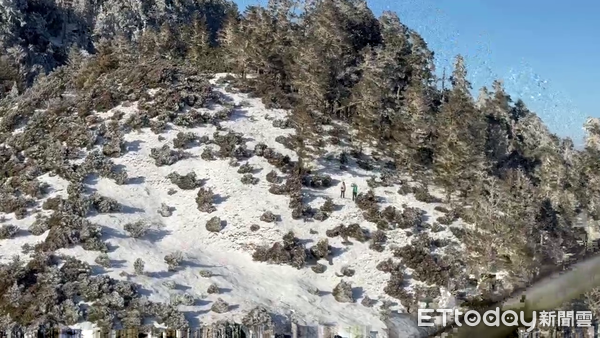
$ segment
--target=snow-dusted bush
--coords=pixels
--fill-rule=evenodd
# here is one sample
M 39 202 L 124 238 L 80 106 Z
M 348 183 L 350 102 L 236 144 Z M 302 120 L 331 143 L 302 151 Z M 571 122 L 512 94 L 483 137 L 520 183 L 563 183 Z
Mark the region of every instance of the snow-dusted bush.
M 94 262 L 99 265 L 105 268 L 110 268 L 111 264 L 108 254 L 104 253 L 101 254 L 95 258 Z
M 82 217 L 61 212 L 56 212 L 50 216 L 48 223 L 50 229 L 45 241 L 38 246 L 39 250 L 46 252 L 51 252 L 61 248 L 67 248 L 73 245 L 79 244 L 86 250 L 107 252 L 107 245 L 101 239 L 101 227 L 89 221 Z
M 168 269 L 169 271 L 173 271 L 177 269 L 182 261 L 183 261 L 183 255 L 181 251 L 176 251 L 176 252 L 169 254 L 164 257 L 164 261 L 168 264 Z
M 134 265 L 134 270 L 137 275 L 143 275 L 144 273 L 145 262 L 140 258 L 139 258 L 135 260 Z
M 206 292 L 209 294 L 218 294 L 220 291 L 219 287 L 217 285 L 213 283 L 208 288 Z
M 321 211 L 323 210 L 318 210 L 314 213 L 313 217 L 315 220 L 322 221 L 326 220 L 329 216 L 328 213 Z
M 353 297 L 352 288 L 351 284 L 342 280 L 342 281 L 333 288 L 332 294 L 334 298 L 337 302 L 346 303 L 352 303 L 355 301 Z
M 387 236 L 384 231 L 378 230 L 377 230 L 372 233 L 371 234 L 371 242 L 369 246 L 369 248 L 378 252 L 382 252 L 384 249 L 383 245 L 385 244 L 387 240 Z
M 282 185 L 274 184 L 269 188 L 269 192 L 275 195 L 284 195 L 287 193 L 287 189 L 285 185 Z
M 359 224 L 354 223 L 347 226 L 342 224 L 326 231 L 326 236 L 331 238 L 339 236 L 346 240 L 349 238 L 353 238 L 360 242 L 366 242 L 369 238 L 368 230 L 361 228 Z
M 146 235 L 152 226 L 144 220 L 139 220 L 134 222 L 125 224 L 124 229 L 129 235 L 130 236 L 134 238 L 140 238 Z
M 211 188 L 200 188 L 197 194 L 196 200 L 198 210 L 202 212 L 209 213 L 216 211 L 216 207 L 213 204 L 215 195 Z
M 224 313 L 228 311 L 229 311 L 229 304 L 220 298 L 218 298 L 217 301 L 215 301 L 211 307 L 211 311 L 215 312 L 216 313 Z
M 427 187 L 422 185 L 419 185 L 412 188 L 412 192 L 414 195 L 415 199 L 422 202 L 429 203 L 436 203 L 440 202 L 440 199 L 430 194 Z
M 191 144 L 198 140 L 198 136 L 195 133 L 191 132 L 179 132 L 176 137 L 173 141 L 173 144 L 174 148 L 181 149 L 185 149 L 189 148 Z
M 178 286 L 177 285 L 174 281 L 169 280 L 162 283 L 162 284 L 169 289 L 174 289 Z
M 267 211 L 263 213 L 260 218 L 261 221 L 269 223 L 274 222 L 277 220 L 277 216 L 275 215 L 270 211 Z
M 208 147 L 205 147 L 201 155 L 201 157 L 203 160 L 212 161 L 216 160 L 216 156 L 215 156 L 213 151 L 212 148 Z
M 326 271 L 327 267 L 326 265 L 319 263 L 318 263 L 311 267 L 311 269 L 312 271 L 319 274 L 322 273 L 324 273 Z
M 251 174 L 244 174 L 241 179 L 241 181 L 243 184 L 250 185 L 254 185 L 258 183 L 259 182 L 259 178 L 255 177 Z
M 0 239 L 7 239 L 12 238 L 18 233 L 19 229 L 17 226 L 9 224 L 3 224 L 0 228 Z
M 28 229 L 31 234 L 35 236 L 39 236 L 43 234 L 49 229 L 49 225 L 48 223 L 49 217 L 38 214 L 35 220 L 32 224 Z
M 318 241 L 317 244 L 313 245 L 309 250 L 310 253 L 313 259 L 317 260 L 322 259 L 327 259 L 329 258 L 331 254 L 332 248 L 329 244 L 328 239 L 324 238 Z
M 329 197 L 327 197 L 324 203 L 320 208 L 320 210 L 326 213 L 332 213 L 334 210 L 335 206 L 333 202 L 333 199 Z
M 78 177 L 85 178 L 89 174 L 95 173 L 102 177 L 113 179 L 118 184 L 126 184 L 128 180 L 128 176 L 126 171 L 118 171 L 112 160 L 108 158 L 98 151 L 94 150 L 87 155 L 82 165 L 78 167 Z
M 371 190 L 370 190 L 366 193 L 359 193 L 356 198 L 355 202 L 358 207 L 363 210 L 375 209 L 379 209 L 377 207 L 377 200 L 373 191 Z
M 271 183 L 275 184 L 279 182 L 279 178 L 277 173 L 275 170 L 271 170 L 266 176 L 266 180 L 270 183 Z
M 294 125 L 292 121 L 288 119 L 275 119 L 272 124 L 273 126 L 274 127 L 283 129 L 294 128 L 293 125 Z
M 223 227 L 223 223 L 221 219 L 220 218 L 215 216 L 208 220 L 205 226 L 207 231 L 214 232 L 219 232 L 221 231 Z
M 150 157 L 154 159 L 156 166 L 168 166 L 188 157 L 189 157 L 189 154 L 183 151 L 179 150 L 175 150 L 171 149 L 168 145 L 164 145 L 160 148 L 152 148 L 151 151 Z
M 289 232 L 283 237 L 283 241 L 274 243 L 271 247 L 258 247 L 253 254 L 253 260 L 261 262 L 266 262 L 272 264 L 285 264 L 290 265 L 300 270 L 305 264 L 307 256 L 305 248 L 298 238 L 296 238 L 293 232 Z
M 329 187 L 331 186 L 333 182 L 331 176 L 327 175 L 313 174 L 315 175 L 305 175 L 302 179 L 302 184 L 305 186 L 316 188 L 324 188 Z
M 256 156 L 262 156 L 264 155 L 264 151 L 269 147 L 267 145 L 261 142 L 262 143 L 257 143 L 254 148 L 254 152 Z
M 92 205 L 99 213 L 106 213 L 121 212 L 122 208 L 121 204 L 114 199 L 107 197 L 101 195 L 97 193 L 93 193 L 90 197 Z
M 163 217 L 170 217 L 172 214 L 172 208 L 167 205 L 168 204 L 162 203 L 161 202 L 161 207 L 156 211 Z
M 259 325 L 270 325 L 272 320 L 271 316 L 265 308 L 261 306 L 257 306 L 251 310 L 244 316 L 242 320 L 242 324 L 248 327 Z
M 192 171 L 183 176 L 176 172 L 171 172 L 173 173 L 168 174 L 166 178 L 170 180 L 173 184 L 177 185 L 180 189 L 185 190 L 192 190 L 201 186 L 202 186 L 203 182 L 202 180 L 197 178 L 196 173 Z
M 244 163 L 238 168 L 237 172 L 241 174 L 246 174 L 251 173 L 255 170 L 254 169 L 249 163 Z
M 171 294 L 170 300 L 170 304 L 174 306 L 184 305 L 185 306 L 193 306 L 196 301 L 196 298 L 188 293 L 184 293 L 182 294 Z

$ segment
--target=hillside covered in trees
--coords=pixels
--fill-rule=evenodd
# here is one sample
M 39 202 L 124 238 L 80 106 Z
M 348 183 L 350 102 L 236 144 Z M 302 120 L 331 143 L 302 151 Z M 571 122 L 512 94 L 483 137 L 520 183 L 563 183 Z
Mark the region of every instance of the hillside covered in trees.
M 403 248 L 371 246 L 379 252 L 389 252 L 429 285 L 446 288 L 469 304 L 498 299 L 594 249 L 597 237 L 579 224 L 582 217 L 590 224 L 600 221 L 600 120 L 588 119 L 585 149 L 575 149 L 572 141 L 552 134 L 536 114 L 519 99 L 508 97 L 499 79 L 472 98 L 466 62 L 459 54 L 448 79 L 437 77 L 434 67 L 434 53 L 418 33 L 403 24 L 396 14 L 387 11 L 377 18 L 363 0 L 271 0 L 266 7 L 250 6 L 241 13 L 233 3 L 218 0 L 136 1 L 102 1 L 4 0 L 0 5 L 0 186 L 0 212 L 18 219 L 32 216 L 46 192 L 35 178 L 50 172 L 71 182 L 69 199 L 43 209 L 56 211 L 45 226 L 50 234 L 29 263 L 14 261 L 2 267 L 2 291 L 11 297 L 24 291 L 49 292 L 35 276 L 52 277 L 78 295 L 102 288 L 124 295 L 125 304 L 111 316 L 125 323 L 139 323 L 124 314 L 141 303 L 128 286 L 105 280 L 74 287 L 78 277 L 73 271 L 82 262 L 67 261 L 73 268 L 48 271 L 55 262 L 54 250 L 65 247 L 49 240 L 82 245 L 87 249 L 104 251 L 100 238 L 85 221 L 87 208 L 109 208 L 111 202 L 98 196 L 80 202 L 80 184 L 90 172 L 124 184 L 128 176 L 114 169 L 110 159 L 125 155 L 123 132 L 150 128 L 157 135 L 168 129 L 167 124 L 193 127 L 200 123 L 218 126 L 219 121 L 189 114 L 189 107 L 209 107 L 213 101 L 225 105 L 206 80 L 214 73 L 230 73 L 230 87 L 262 101 L 265 109 L 289 111 L 287 125 L 296 131 L 285 141 L 297 156 L 296 161 L 275 156 L 269 159 L 288 178 L 286 186 L 296 218 L 314 217 L 299 193 L 315 163 L 323 162 L 323 153 L 331 147 L 350 147 L 359 167 L 372 171 L 366 157 L 380 165 L 381 182 L 372 181 L 371 189 L 386 184 L 384 173 L 411 178 L 419 187 L 410 192 L 422 203 L 438 203 L 445 216 L 432 223 L 447 225 L 459 220 L 463 226 L 449 228 L 465 253 L 445 262 L 433 253 L 438 242 L 418 240 Z M 375 196 L 364 193 L 360 208 L 381 238 L 393 238 L 397 225 L 395 209 L 378 209 Z M 406 308 L 419 306 L 416 293 L 402 287 L 403 270 L 392 262 L 380 268 L 392 274 L 382 289 Z M 31 299 L 18 305 L 0 301 L 1 324 L 33 325 L 39 312 L 28 305 Z M 76 322 L 71 313 L 62 308 L 75 306 L 65 289 L 52 298 L 63 315 L 43 317 L 63 324 Z M 144 314 L 178 326 L 182 319 L 171 309 L 153 305 Z M 135 102 L 142 113 L 126 117 L 98 118 L 126 101 Z M 186 156 L 160 148 L 151 155 L 159 163 L 170 165 Z M 105 315 L 114 305 L 108 300 L 98 309 L 85 318 L 109 326 L 113 325 Z M 576 302 L 600 314 L 596 291 Z M 292 262 L 298 240 L 293 233 L 282 241 Z M 238 149 L 214 136 L 225 158 Z M 477 294 L 463 295 L 458 292 L 475 279 Z M 277 259 L 259 257 L 270 253 L 256 251 L 255 260 L 272 262 Z M 183 134 L 176 137 L 182 142 L 204 142 Z M 163 88 L 158 97 L 147 93 L 152 88 Z M 76 236 L 68 235 L 64 227 L 82 232 Z M 74 165 L 83 150 L 90 153 Z M 312 250 L 315 259 L 327 257 Z M 5 238 L 15 235 L 7 227 Z M 440 198 L 428 193 L 440 190 Z

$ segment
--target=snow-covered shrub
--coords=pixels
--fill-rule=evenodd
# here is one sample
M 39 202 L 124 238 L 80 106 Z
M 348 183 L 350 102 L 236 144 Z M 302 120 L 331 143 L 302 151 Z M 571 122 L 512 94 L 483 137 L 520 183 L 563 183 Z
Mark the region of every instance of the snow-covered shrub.
M 371 234 L 371 242 L 369 246 L 369 248 L 373 250 L 378 252 L 382 252 L 384 249 L 383 244 L 385 244 L 387 240 L 387 236 L 384 231 L 378 230 L 377 230 L 372 233 Z
M 150 157 L 154 159 L 156 166 L 168 166 L 188 157 L 190 155 L 183 151 L 179 150 L 175 150 L 171 149 L 168 145 L 164 145 L 160 148 L 152 148 L 151 151 Z
M 213 283 L 208 287 L 207 292 L 209 294 L 218 294 L 220 291 L 219 287 L 215 284 Z
M 409 194 L 413 192 L 413 188 L 408 185 L 401 185 L 397 192 L 401 195 L 405 195 Z
M 216 160 L 216 157 L 213 152 L 212 148 L 208 147 L 205 147 L 201 155 L 201 158 L 204 160 L 208 161 L 212 161 Z
M 139 258 L 135 260 L 134 265 L 134 270 L 137 275 L 143 275 L 144 273 L 145 262 L 140 258 Z
M 261 142 L 262 143 L 257 143 L 254 148 L 254 152 L 256 156 L 262 156 L 264 155 L 264 151 L 269 147 L 267 145 Z
M 215 216 L 208 220 L 205 226 L 207 231 L 214 232 L 219 232 L 221 231 L 223 227 L 223 223 L 220 218 Z
M 229 304 L 220 298 L 218 298 L 217 301 L 215 301 L 211 307 L 211 311 L 215 312 L 216 313 L 227 313 L 225 312 L 229 311 Z
M 426 186 L 420 185 L 419 185 L 412 188 L 412 191 L 416 200 L 427 203 L 436 203 L 440 202 L 440 199 L 439 199 L 434 196 L 430 194 Z
M 327 197 L 324 203 L 320 208 L 320 210 L 326 213 L 332 213 L 334 210 L 335 206 L 333 202 L 333 199 L 329 197 Z
M 413 297 L 404 289 L 407 285 L 402 271 L 394 271 L 391 275 L 383 290 L 388 295 L 401 301 L 401 304 L 407 307 L 413 303 Z
M 377 200 L 373 191 L 371 190 L 370 190 L 366 193 L 359 193 L 356 198 L 355 202 L 358 207 L 363 210 L 367 210 L 375 208 L 377 208 Z
M 164 257 L 164 261 L 168 264 L 168 269 L 169 271 L 173 271 L 177 269 L 182 261 L 183 261 L 183 255 L 181 251 L 176 251 L 176 252 L 169 254 Z
M 179 149 L 185 149 L 189 148 L 191 144 L 198 140 L 198 136 L 192 132 L 179 132 L 176 137 L 173 141 L 173 147 Z
M 317 244 L 313 245 L 309 250 L 309 251 L 311 255 L 315 260 L 323 259 L 327 259 L 331 256 L 332 247 L 330 246 L 327 238 L 323 238 L 318 241 Z
M 211 188 L 200 188 L 198 192 L 195 200 L 197 204 L 198 210 L 202 212 L 209 213 L 216 211 L 216 207 L 213 204 L 215 195 Z
M 339 236 L 346 240 L 349 238 L 353 238 L 360 242 L 366 242 L 369 238 L 368 230 L 361 228 L 359 224 L 354 223 L 347 226 L 342 224 L 326 231 L 326 236 L 331 238 Z
M 193 306 L 196 301 L 196 298 L 188 293 L 185 293 L 181 294 L 171 294 L 170 304 L 174 306 L 184 305 L 185 306 Z
M 161 202 L 161 207 L 156 211 L 163 217 L 170 217 L 172 214 L 172 208 L 167 205 L 168 204 L 162 203 Z
M 249 163 L 244 163 L 238 168 L 237 172 L 241 174 L 246 174 L 251 173 L 255 170 L 254 169 Z
M 283 145 L 285 148 L 293 150 L 297 148 L 297 144 L 295 143 L 295 139 L 291 138 L 293 137 L 287 137 L 282 135 L 275 137 L 275 141 Z
M 408 207 L 405 203 L 403 206 L 404 209 L 402 213 L 396 221 L 398 223 L 398 227 L 402 229 L 406 229 L 416 227 L 421 227 L 424 222 L 424 218 L 423 218 L 426 213 L 424 210 L 418 208 Z
M 300 240 L 295 237 L 293 232 L 290 231 L 283 237 L 283 241 L 274 243 L 271 247 L 258 247 L 253 254 L 253 260 L 261 262 L 266 262 L 272 264 L 285 264 L 290 265 L 300 270 L 305 264 L 307 256 L 306 251 Z
M 9 224 L 3 224 L 0 228 L 0 239 L 7 239 L 12 238 L 18 233 L 19 229 L 17 226 Z
M 101 254 L 95 258 L 94 262 L 99 265 L 105 268 L 110 268 L 111 264 L 108 254 L 104 253 Z
M 319 221 L 323 221 L 327 219 L 329 217 L 328 213 L 324 212 L 321 210 L 317 210 L 315 214 L 313 216 L 314 219 Z
M 282 185 L 274 184 L 269 188 L 269 192 L 275 195 L 284 195 L 287 193 L 287 189 L 285 185 Z
M 389 259 L 380 262 L 376 265 L 376 269 L 383 272 L 388 273 L 399 273 L 404 271 L 404 267 L 401 263 L 397 262 L 390 258 L 387 258 Z
M 140 238 L 146 235 L 152 226 L 145 221 L 143 220 L 138 220 L 138 221 L 130 223 L 128 223 L 124 225 L 124 229 L 129 235 L 130 236 L 134 238 Z
M 312 271 L 318 274 L 323 273 L 325 272 L 327 268 L 324 264 L 318 263 L 311 267 L 311 269 Z
M 345 266 L 341 268 L 340 272 L 341 276 L 347 277 L 351 277 L 354 276 L 355 272 L 355 270 L 350 268 L 346 266 Z
M 121 204 L 114 199 L 107 197 L 101 195 L 97 193 L 93 193 L 90 197 L 92 205 L 99 213 L 106 213 L 121 212 L 122 208 Z
M 78 169 L 78 177 L 84 178 L 89 174 L 95 173 L 102 177 L 113 179 L 118 184 L 126 184 L 128 180 L 128 176 L 126 171 L 118 171 L 112 160 L 108 158 L 98 151 L 94 150 L 87 155 L 82 165 Z
M 261 306 L 257 306 L 248 312 L 242 319 L 242 324 L 248 327 L 258 325 L 271 324 L 272 320 L 271 316 L 265 308 Z
M 449 280 L 455 273 L 450 265 L 445 260 L 440 257 L 435 257 L 429 252 L 430 248 L 428 247 L 414 246 L 410 245 L 399 248 L 394 251 L 394 256 L 402 259 L 403 264 L 414 270 L 413 275 L 414 278 L 429 284 L 443 285 L 447 285 Z
M 162 284 L 169 289 L 175 289 L 177 286 L 177 284 L 173 281 L 168 280 L 168 281 L 163 282 Z
M 274 222 L 277 220 L 277 216 L 275 215 L 270 211 L 267 211 L 263 213 L 260 218 L 261 221 L 269 223 Z
M 272 124 L 274 128 L 279 128 L 283 129 L 294 128 L 293 125 L 294 125 L 292 121 L 288 119 L 275 119 Z
M 173 184 L 177 185 L 180 189 L 185 190 L 192 190 L 201 186 L 202 186 L 203 182 L 202 180 L 197 178 L 195 172 L 191 171 L 183 176 L 176 172 L 171 172 L 173 173 L 168 174 L 166 178 L 170 180 Z
M 271 170 L 266 176 L 266 180 L 270 183 L 271 183 L 275 184 L 279 182 L 279 178 L 277 173 L 275 170 Z
M 337 302 L 346 303 L 352 303 L 355 301 L 353 297 L 352 288 L 351 284 L 342 280 L 337 286 L 333 288 L 332 294 L 334 298 Z
M 241 182 L 244 184 L 249 185 L 247 184 L 253 185 L 257 184 L 259 182 L 259 178 L 255 177 L 251 174 L 244 174 L 241 179 Z
M 73 245 L 79 244 L 86 250 L 106 252 L 107 248 L 106 244 L 101 240 L 101 226 L 94 224 L 82 217 L 61 212 L 56 212 L 50 216 L 48 223 L 50 229 L 45 241 L 38 246 L 41 251 L 47 252 L 51 252 L 61 248 L 67 248 Z
M 305 175 L 302 179 L 302 184 L 305 186 L 316 188 L 326 188 L 331 186 L 333 182 L 331 176 L 327 175 L 313 174 L 315 175 Z
M 28 229 L 31 234 L 35 236 L 39 236 L 45 233 L 49 228 L 48 222 L 49 218 L 49 217 L 38 214 L 35 220 L 32 224 Z

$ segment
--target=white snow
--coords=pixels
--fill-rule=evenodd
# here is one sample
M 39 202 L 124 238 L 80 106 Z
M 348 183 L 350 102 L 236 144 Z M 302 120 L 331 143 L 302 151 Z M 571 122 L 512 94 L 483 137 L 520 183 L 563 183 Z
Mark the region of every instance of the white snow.
M 96 215 L 89 219 L 102 226 L 110 250 L 108 254 L 114 266 L 104 271 L 93 262 L 99 253 L 84 250 L 79 247 L 60 250 L 97 267 L 96 273 L 105 273 L 116 279 L 126 278 L 142 285 L 142 291 L 150 300 L 168 302 L 171 293 L 186 291 L 201 299 L 193 306 L 181 306 L 193 326 L 224 319 L 237 319 L 253 307 L 262 305 L 279 314 L 300 319 L 300 324 L 312 325 L 331 323 L 343 325 L 368 325 L 383 336 L 385 325 L 379 317 L 380 302 L 373 308 L 364 307 L 359 301 L 366 295 L 374 299 L 395 301 L 382 291 L 390 275 L 375 269 L 376 264 L 392 256 L 388 249 L 381 253 L 369 249 L 368 245 L 354 241 L 350 246 L 343 245 L 340 238 L 329 238 L 330 245 L 337 249 L 333 264 L 322 274 L 316 274 L 309 267 L 300 270 L 287 266 L 270 265 L 253 261 L 251 255 L 256 245 L 271 245 L 291 230 L 309 246 L 326 237 L 324 231 L 338 225 L 356 223 L 371 230 L 376 230 L 374 225 L 364 220 L 362 213 L 351 200 L 351 191 L 344 200 L 339 197 L 339 186 L 323 189 L 305 189 L 313 207 L 321 205 L 328 196 L 341 208 L 323 222 L 292 220 L 288 197 L 270 194 L 265 175 L 274 168 L 263 157 L 253 156 L 248 162 L 262 171 L 254 175 L 260 178 L 258 185 L 245 185 L 240 182 L 241 174 L 225 160 L 205 161 L 200 158 L 204 145 L 187 150 L 193 155 L 170 166 L 156 167 L 149 149 L 171 143 L 177 133 L 182 130 L 212 137 L 216 127 L 184 128 L 173 126 L 162 134 L 164 141 L 147 129 L 125 135 L 131 150 L 114 162 L 126 168 L 130 177 L 140 177 L 135 183 L 120 186 L 109 180 L 101 178 L 88 181 L 88 185 L 102 195 L 114 198 L 126 207 L 123 213 Z M 260 141 L 295 159 L 296 154 L 275 141 L 276 136 L 292 133 L 293 129 L 279 129 L 272 126 L 272 118 L 284 118 L 287 111 L 266 109 L 259 99 L 228 91 L 223 85 L 216 88 L 237 103 L 245 101 L 250 105 L 236 110 L 231 120 L 220 123 L 224 128 L 245 134 L 250 150 Z M 192 171 L 219 195 L 215 212 L 208 214 L 198 212 L 195 200 L 197 190 L 181 190 L 164 177 L 174 171 L 183 175 Z M 403 203 L 426 210 L 431 222 L 442 214 L 434 210 L 435 205 L 416 201 L 412 194 L 404 196 L 397 193 L 398 187 L 375 188 L 375 194 L 383 199 L 381 206 L 391 205 L 401 208 Z M 351 172 L 332 169 L 337 165 L 334 160 L 327 166 L 314 164 L 314 168 L 332 176 L 336 182 L 357 183 L 360 192 L 369 190 L 366 181 L 373 174 L 355 167 Z M 335 275 L 344 265 L 356 270 L 353 277 L 344 277 L 356 290 L 357 302 L 352 304 L 337 303 L 330 292 L 342 279 Z M 0 241 L 0 258 L 5 260 L 18 253 L 23 243 L 34 243 L 45 239 L 25 234 L 14 239 Z M 123 229 L 124 224 L 143 219 L 160 227 L 149 236 L 139 239 L 130 238 Z M 184 253 L 185 259 L 180 270 L 169 273 L 163 256 L 178 250 Z M 40 178 L 54 188 L 52 195 L 66 193 L 67 181 L 46 175 Z M 388 245 L 405 245 L 411 242 L 403 230 L 388 231 Z M 220 233 L 209 233 L 205 228 L 206 221 L 216 215 L 228 223 Z M 218 296 L 234 307 L 227 314 L 217 314 L 210 311 L 210 306 Z M 146 276 L 134 276 L 133 262 L 139 257 L 145 261 Z M 268 210 L 281 217 L 281 221 L 270 223 L 260 222 L 259 217 Z M 171 217 L 161 217 L 157 212 L 162 202 L 175 209 Z M 24 220 L 8 220 L 25 231 L 35 218 L 31 216 Z M 223 292 L 217 295 L 207 295 L 206 289 L 215 282 Z M 454 238 L 449 230 L 429 235 L 434 238 Z M 170 290 L 162 284 L 169 280 L 176 282 L 180 290 Z M 114 108 L 135 114 L 137 103 L 127 107 Z M 200 276 L 200 270 L 210 270 L 215 276 L 206 279 Z M 404 320 L 406 332 L 416 332 L 408 320 Z M 313 295 L 308 291 L 315 287 L 322 291 L 320 295 Z M 250 231 L 251 224 L 260 224 L 260 231 Z M 444 303 L 451 304 L 450 295 L 444 292 Z M 173 195 L 166 194 L 170 187 L 178 191 Z M 331 147 L 327 149 L 339 153 L 340 148 Z M 224 75 L 220 73 L 212 82 Z M 397 305 L 393 310 L 403 310 Z

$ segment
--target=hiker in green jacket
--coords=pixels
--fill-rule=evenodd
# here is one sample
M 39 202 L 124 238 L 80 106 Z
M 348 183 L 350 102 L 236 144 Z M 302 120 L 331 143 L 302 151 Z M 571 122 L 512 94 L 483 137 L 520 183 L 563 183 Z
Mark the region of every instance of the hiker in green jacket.
M 357 186 L 354 182 L 352 185 L 352 199 L 354 202 L 357 196 L 358 190 L 358 188 Z

